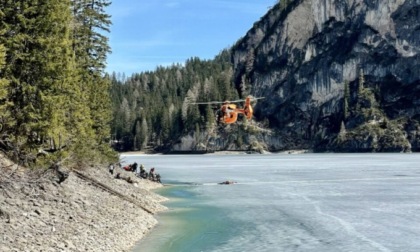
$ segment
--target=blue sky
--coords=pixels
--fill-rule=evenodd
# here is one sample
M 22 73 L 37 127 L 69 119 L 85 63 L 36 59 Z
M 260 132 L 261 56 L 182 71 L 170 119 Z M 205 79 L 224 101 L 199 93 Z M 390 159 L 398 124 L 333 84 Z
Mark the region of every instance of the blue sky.
M 197 56 L 202 59 L 212 59 L 222 50 L 231 46 L 251 28 L 253 23 L 257 21 L 275 4 L 276 0 L 152 0 L 148 1 L 142 0 L 114 0 L 107 10 L 112 17 L 111 33 L 109 35 L 112 52 L 108 57 L 108 65 L 106 71 L 110 72 L 125 73 L 128 77 L 133 73 L 139 73 L 143 71 L 153 71 L 158 66 L 168 66 L 174 63 L 184 63 L 188 58 Z

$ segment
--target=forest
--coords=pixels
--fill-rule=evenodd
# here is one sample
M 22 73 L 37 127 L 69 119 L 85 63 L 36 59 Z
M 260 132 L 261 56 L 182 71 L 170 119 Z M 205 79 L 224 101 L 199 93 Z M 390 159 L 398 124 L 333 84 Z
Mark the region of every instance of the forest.
M 215 106 L 193 104 L 197 102 L 221 101 L 241 99 L 252 93 L 273 98 L 261 102 L 266 106 L 255 114 L 261 122 L 251 128 L 238 124 L 235 135 L 221 133 L 212 139 L 220 149 L 246 149 L 268 143 L 262 148 L 276 151 L 291 148 L 352 151 L 375 151 L 418 150 L 418 127 L 415 86 L 418 81 L 414 71 L 405 71 L 407 59 L 414 64 L 419 64 L 415 57 L 398 58 L 398 67 L 387 65 L 387 53 L 393 48 L 393 44 L 383 48 L 380 54 L 358 54 L 366 67 L 366 88 L 359 89 L 365 81 L 363 74 L 346 82 L 337 78 L 337 95 L 319 104 L 313 102 L 312 98 L 320 97 L 309 80 L 319 67 L 319 60 L 332 60 L 336 57 L 322 57 L 306 62 L 304 68 L 300 67 L 304 53 L 291 47 L 282 53 L 277 60 L 267 62 L 271 52 L 263 50 L 280 44 L 269 41 L 276 29 L 299 2 L 295 1 L 280 1 L 242 38 L 232 48 L 224 49 L 211 61 L 193 57 L 183 63 L 126 76 L 122 73 L 106 73 L 107 55 L 112 52 L 108 41 L 112 17 L 106 12 L 111 0 L 1 0 L 0 5 L 0 151 L 18 163 L 28 166 L 42 167 L 63 162 L 74 165 L 117 160 L 117 151 L 153 151 L 164 152 L 191 136 L 208 138 L 195 141 L 196 146 L 209 144 L 210 134 L 199 134 L 213 132 L 218 128 L 215 118 Z M 369 61 L 369 55 L 383 55 L 381 72 L 409 73 L 399 85 L 395 80 L 375 76 L 378 60 Z M 346 61 L 351 55 L 334 53 L 341 44 L 339 38 L 335 47 L 319 42 L 324 51 L 341 57 L 337 64 Z M 294 69 L 302 70 L 301 79 L 294 79 L 297 74 L 285 74 Z M 322 36 L 341 36 L 339 32 L 328 30 Z M 401 101 L 393 101 L 394 88 L 400 93 Z M 286 91 L 280 98 L 273 94 L 273 90 Z M 297 59 L 294 63 L 286 64 L 280 59 Z M 395 16 L 395 22 L 402 26 L 404 21 Z M 253 45 L 255 39 L 268 46 Z M 259 131 L 252 139 L 248 131 Z M 389 132 L 395 132 L 393 139 L 388 140 Z M 289 79 L 281 79 L 280 69 Z M 360 34 L 359 29 L 353 29 L 354 34 Z M 297 57 L 287 57 L 298 51 Z M 300 91 L 304 83 L 306 93 Z M 366 138 L 374 140 L 366 145 Z M 404 111 L 405 120 L 399 119 Z M 335 65 L 326 62 L 323 66 Z M 363 104 L 369 112 L 363 111 Z M 270 126 L 271 133 L 264 126 Z M 365 95 L 365 103 L 360 102 Z M 310 39 L 323 39 L 316 36 Z M 309 108 L 302 112 L 301 107 Z
M 238 99 L 238 93 L 232 83 L 233 72 L 230 51 L 225 49 L 212 60 L 201 60 L 197 58 L 191 58 L 182 65 L 178 64 L 167 67 L 159 67 L 154 71 L 135 74 L 128 78 L 115 73 L 111 74 L 111 97 L 114 116 L 111 125 L 113 145 L 117 150 L 127 150 L 164 151 L 182 136 L 194 132 L 207 131 L 216 127 L 215 112 L 216 107 L 209 105 L 199 105 L 191 103 L 206 101 L 220 101 Z
M 0 150 L 15 161 L 28 166 L 43 166 L 65 161 L 70 164 L 95 162 L 99 160 L 116 160 L 117 154 L 114 150 L 122 151 L 133 150 L 162 150 L 174 143 L 181 136 L 193 131 L 198 132 L 215 126 L 214 107 L 203 105 L 191 105 L 197 101 L 219 101 L 238 98 L 238 94 L 231 82 L 233 73 L 230 50 L 224 49 L 212 60 L 202 60 L 192 57 L 183 64 L 175 64 L 169 67 L 157 67 L 155 71 L 137 73 L 127 78 L 121 73 L 105 73 L 107 54 L 111 52 L 108 39 L 112 19 L 105 9 L 112 3 L 107 0 L 57 0 L 35 1 L 23 0 L 17 1 L 5 0 L 0 3 Z
M 107 35 L 111 24 L 110 17 L 106 12 L 106 7 L 112 3 L 107 0 L 46 0 L 42 1 L 24 0 L 1 0 L 0 5 L 0 150 L 20 164 L 28 166 L 43 166 L 61 162 L 72 164 L 95 162 L 99 160 L 114 160 L 118 157 L 110 147 L 110 124 L 112 113 L 109 90 L 111 85 L 110 79 L 105 72 L 107 54 L 111 51 Z

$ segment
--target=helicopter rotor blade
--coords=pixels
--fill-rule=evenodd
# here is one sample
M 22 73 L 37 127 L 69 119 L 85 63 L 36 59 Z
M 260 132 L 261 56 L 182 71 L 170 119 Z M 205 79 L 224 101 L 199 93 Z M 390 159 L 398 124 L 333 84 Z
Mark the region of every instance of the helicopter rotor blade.
M 237 103 L 246 101 L 246 99 L 239 99 L 241 100 L 227 101 L 230 103 Z M 251 102 L 252 101 L 266 98 L 264 97 L 250 97 Z
M 197 105 L 208 104 L 221 104 L 226 102 L 215 101 L 211 101 L 209 102 L 198 102 L 188 103 L 191 104 Z
M 202 102 L 193 102 L 188 104 L 191 104 L 197 105 L 208 104 L 215 104 L 232 103 L 236 103 L 243 102 L 246 100 L 244 99 L 239 99 L 241 100 L 228 101 L 230 100 L 224 101 L 218 101 Z M 250 100 L 252 101 L 266 98 L 264 97 L 251 97 Z

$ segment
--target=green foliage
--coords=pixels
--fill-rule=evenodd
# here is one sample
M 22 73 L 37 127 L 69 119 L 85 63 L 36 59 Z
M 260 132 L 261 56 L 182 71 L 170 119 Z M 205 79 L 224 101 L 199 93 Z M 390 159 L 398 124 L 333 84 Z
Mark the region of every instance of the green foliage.
M 6 0 L 0 2 L 0 104 L 3 137 L 7 139 L 7 147 L 15 154 L 14 159 L 24 160 L 27 165 L 41 166 L 62 160 L 94 160 L 116 158 L 106 142 L 110 139 L 109 124 L 111 117 L 111 106 L 109 102 L 109 79 L 102 76 L 106 55 L 109 51 L 106 37 L 101 33 L 110 23 L 102 9 L 110 4 L 106 1 L 68 0 L 54 0 L 36 1 L 24 0 L 16 1 Z
M 346 140 L 346 130 L 344 122 L 343 121 L 341 122 L 340 131 L 338 135 L 338 140 L 341 142 L 345 140 Z
M 257 153 L 262 153 L 264 152 L 264 148 L 262 144 L 261 143 L 257 141 L 253 141 L 251 144 L 250 149 L 252 151 L 259 152 Z
M 345 120 L 349 115 L 349 100 L 350 98 L 349 85 L 348 81 L 345 81 L 344 84 L 344 92 L 343 109 L 343 114 Z
M 136 74 L 125 80 L 114 73 L 110 75 L 113 118 L 111 126 L 111 130 L 118 149 L 125 150 L 156 148 L 167 145 L 182 135 L 197 130 L 211 130 L 215 125 L 215 117 L 212 105 L 196 105 L 191 103 L 195 102 L 220 101 L 237 99 L 237 93 L 231 82 L 233 70 L 230 61 L 230 51 L 224 50 L 213 60 L 201 60 L 197 58 L 191 58 L 185 62 L 185 66 L 175 65 L 168 67 L 158 67 L 155 71 Z
M 370 88 L 365 87 L 365 78 L 362 70 L 360 73 L 356 99 L 357 99 L 355 108 L 347 107 L 349 110 L 348 116 L 344 118 L 353 126 L 347 130 L 343 121 L 339 132 L 335 141 L 336 146 L 335 150 L 351 151 L 386 152 L 405 151 L 410 149 L 410 144 L 402 127 L 407 123 L 401 120 L 390 120 L 382 110 L 378 101 L 376 100 L 374 90 Z M 346 88 L 345 86 L 344 102 L 348 99 Z
M 3 24 L 6 30 L 5 34 L 2 38 L 2 42 L 8 48 L 6 60 L 7 66 L 3 74 L 10 82 L 10 89 L 8 97 L 10 104 L 7 110 L 11 111 L 10 118 L 11 123 L 9 126 L 14 128 L 10 136 L 13 142 L 23 145 L 20 147 L 33 149 L 37 146 L 45 144 L 44 140 L 48 139 L 48 147 L 52 149 L 59 148 L 59 138 L 65 141 L 67 134 L 61 119 L 65 116 L 65 108 L 62 104 L 66 98 L 63 92 L 67 77 L 67 59 L 69 54 L 68 41 L 68 31 L 66 24 L 70 21 L 69 4 L 64 1 L 49 0 L 36 5 L 29 1 L 20 1 L 12 4 L 16 7 L 14 11 L 11 3 L 6 4 Z
M 105 9 L 110 5 L 110 1 L 106 0 L 72 0 L 73 23 L 72 24 L 72 47 L 75 55 L 77 70 L 81 84 L 80 88 L 83 94 L 80 94 L 81 102 L 88 107 L 84 109 L 85 113 L 90 113 L 89 124 L 84 127 L 88 132 L 89 139 L 93 137 L 93 148 L 97 149 L 105 143 L 107 143 L 111 140 L 110 131 L 110 124 L 112 116 L 112 104 L 110 104 L 110 93 L 111 82 L 110 78 L 103 73 L 106 65 L 106 56 L 110 51 L 107 37 L 103 34 L 109 31 L 109 27 L 111 24 L 110 15 L 106 14 Z
M 349 144 L 355 145 L 359 151 L 361 150 L 379 152 L 388 152 L 405 151 L 410 149 L 410 144 L 405 135 L 403 128 L 401 127 L 402 123 L 398 120 L 388 120 L 386 118 L 378 122 L 370 121 L 372 122 L 365 123 L 347 133 L 347 137 L 343 144 L 345 146 Z
M 362 93 L 364 89 L 365 81 L 364 73 L 363 69 L 360 69 L 359 77 L 358 90 L 358 94 L 361 94 Z
M 286 9 L 293 0 L 280 0 L 278 1 L 281 9 L 282 10 Z
M 7 101 L 8 97 L 8 92 L 9 88 L 8 86 L 9 82 L 5 79 L 4 78 L 0 78 L 0 136 L 1 136 L 3 128 L 5 127 L 5 119 L 10 117 L 10 115 L 7 109 L 8 103 Z M 2 77 L 2 72 L 4 67 L 6 51 L 4 46 L 0 44 L 0 74 Z M 0 35 L 1 37 L 1 33 L 0 31 Z

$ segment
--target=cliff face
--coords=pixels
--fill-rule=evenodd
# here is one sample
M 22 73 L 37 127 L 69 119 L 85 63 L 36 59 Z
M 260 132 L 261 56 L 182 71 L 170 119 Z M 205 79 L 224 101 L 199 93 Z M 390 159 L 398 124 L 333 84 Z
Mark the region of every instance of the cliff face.
M 264 96 L 264 100 L 259 101 L 255 108 L 255 116 L 259 119 L 268 118 L 271 128 L 276 129 L 279 138 L 289 139 L 289 144 L 295 147 L 312 148 L 316 150 L 367 151 L 420 151 L 420 0 L 365 1 L 359 0 L 293 0 L 285 7 L 278 5 L 274 7 L 234 46 L 232 56 L 235 71 L 234 76 L 235 85 L 245 95 Z

